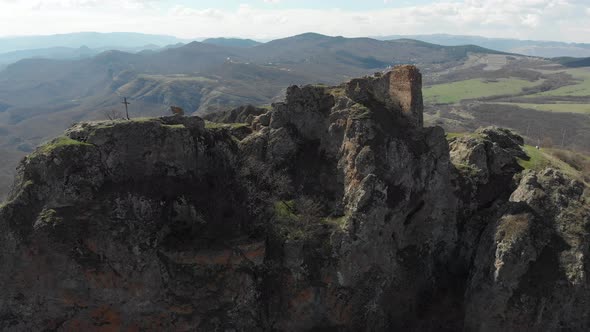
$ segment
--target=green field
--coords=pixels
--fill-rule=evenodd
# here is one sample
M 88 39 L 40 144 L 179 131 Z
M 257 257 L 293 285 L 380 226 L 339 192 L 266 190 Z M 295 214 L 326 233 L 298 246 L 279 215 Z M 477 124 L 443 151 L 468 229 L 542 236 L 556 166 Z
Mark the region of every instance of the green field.
M 511 105 L 529 109 L 532 109 L 542 111 L 564 113 L 562 112 L 571 113 L 590 114 L 590 104 L 572 104 L 568 103 L 550 104 L 544 104 L 522 103 L 501 103 L 494 103 L 496 104 Z
M 541 96 L 590 96 L 590 70 L 587 68 L 579 68 L 575 69 L 571 69 L 553 72 L 541 71 L 547 73 L 554 73 L 565 72 L 573 76 L 573 78 L 579 80 L 579 83 L 572 85 L 567 86 L 557 89 L 536 94 L 530 96 L 532 97 Z
M 523 79 L 500 79 L 490 83 L 480 79 L 474 79 L 444 84 L 440 84 L 428 87 L 423 90 L 424 98 L 427 103 L 450 104 L 457 103 L 465 99 L 473 99 L 500 95 L 520 93 L 523 88 L 530 87 L 543 83 L 540 81 L 532 82 L 524 80 Z

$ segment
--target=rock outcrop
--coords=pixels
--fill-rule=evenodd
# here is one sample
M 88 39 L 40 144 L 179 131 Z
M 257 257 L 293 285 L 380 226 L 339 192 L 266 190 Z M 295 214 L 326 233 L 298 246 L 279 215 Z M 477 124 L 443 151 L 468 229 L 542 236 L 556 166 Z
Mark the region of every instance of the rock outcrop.
M 230 111 L 226 112 L 219 112 L 206 114 L 206 115 L 202 117 L 206 120 L 218 123 L 251 123 L 253 118 L 260 115 L 264 113 L 269 110 L 263 108 L 259 108 L 252 105 L 248 105 L 246 106 L 241 106 Z
M 560 171 L 549 168 L 540 173 L 526 172 L 499 216 L 487 225 L 484 235 L 477 248 L 477 253 L 466 295 L 466 327 L 470 330 L 492 331 L 503 330 L 521 331 L 526 330 L 588 330 L 590 317 L 586 309 L 590 296 L 588 289 L 588 273 L 590 229 L 590 207 L 584 196 L 584 185 L 577 181 L 569 179 Z
M 309 330 L 359 331 L 406 330 L 519 330 L 534 327 L 586 329 L 590 324 L 583 304 L 590 300 L 586 287 L 589 213 L 583 185 L 550 168 L 540 173 L 524 172 L 517 160 L 525 157 L 520 136 L 499 128 L 487 128 L 448 143 L 442 128 L 422 128 L 421 74 L 414 66 L 402 66 L 384 74 L 352 80 L 337 87 L 309 86 L 288 88 L 285 102 L 273 104 L 270 110 L 247 107 L 220 116 L 227 125 L 211 125 L 196 117 L 175 116 L 156 119 L 84 123 L 76 125 L 23 160 L 9 200 L 0 211 L 0 329 L 13 331 L 54 330 L 304 331 Z

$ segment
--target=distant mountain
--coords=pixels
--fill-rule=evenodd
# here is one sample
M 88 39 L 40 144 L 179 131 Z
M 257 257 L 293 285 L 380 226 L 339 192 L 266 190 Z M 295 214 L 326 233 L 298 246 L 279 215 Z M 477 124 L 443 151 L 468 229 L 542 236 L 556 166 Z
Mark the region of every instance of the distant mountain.
M 55 47 L 42 49 L 38 49 L 14 51 L 0 54 L 0 65 L 4 65 L 13 63 L 23 59 L 34 58 L 59 59 L 76 59 L 88 57 L 98 54 L 101 50 L 92 49 L 84 46 L 79 48 L 61 47 Z
M 404 38 L 408 38 L 446 46 L 453 46 L 471 44 L 491 49 L 512 53 L 549 58 L 558 57 L 590 57 L 590 44 L 557 42 L 551 41 L 540 41 L 497 38 L 490 38 L 478 36 L 468 36 L 441 34 L 435 34 L 431 35 L 398 35 L 375 37 L 380 40 L 390 40 Z
M 256 46 L 262 43 L 251 39 L 228 38 L 209 38 L 202 41 L 203 43 L 219 45 L 220 46 L 236 47 L 245 48 Z
M 84 47 L 101 49 L 108 48 L 126 48 L 124 49 L 140 47 L 151 44 L 156 45 L 161 47 L 166 45 L 175 44 L 184 41 L 172 36 L 122 32 L 108 33 L 86 32 L 75 33 L 41 36 L 30 36 L 4 37 L 0 38 L 0 53 L 4 53 L 21 50 L 40 49 L 59 47 L 76 48 Z
M 110 50 L 114 50 L 131 53 L 143 52 L 152 53 L 160 50 L 182 46 L 185 44 L 179 43 L 180 44 L 171 45 L 162 47 L 158 45 L 152 44 L 136 47 L 115 47 L 91 48 L 84 46 L 78 48 L 64 47 L 55 47 L 40 49 L 32 49 L 15 51 L 4 53 L 0 53 L 0 71 L 4 67 L 8 65 L 24 59 L 43 59 L 64 60 L 81 59 L 91 57 Z

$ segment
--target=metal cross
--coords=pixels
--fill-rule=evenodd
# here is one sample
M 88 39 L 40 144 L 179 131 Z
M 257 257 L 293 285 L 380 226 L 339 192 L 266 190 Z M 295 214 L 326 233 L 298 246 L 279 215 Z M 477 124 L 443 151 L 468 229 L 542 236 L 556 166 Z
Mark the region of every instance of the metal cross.
M 124 102 L 122 102 L 125 106 L 126 112 L 126 116 L 127 120 L 130 120 L 129 115 L 128 109 L 128 105 L 131 104 L 127 101 L 127 97 L 124 97 Z

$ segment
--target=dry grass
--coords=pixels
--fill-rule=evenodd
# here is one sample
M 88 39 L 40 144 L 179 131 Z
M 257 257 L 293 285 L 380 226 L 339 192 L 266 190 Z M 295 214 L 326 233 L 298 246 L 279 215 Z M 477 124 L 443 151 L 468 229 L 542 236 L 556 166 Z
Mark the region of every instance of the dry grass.
M 537 149 L 533 146 L 525 145 L 524 150 L 530 158 L 529 160 L 519 160 L 519 164 L 524 168 L 539 171 L 547 167 L 552 167 L 560 170 L 571 177 L 584 182 L 588 185 L 590 184 L 590 158 L 582 154 L 566 150 L 554 149 Z
M 590 157 L 582 154 L 567 150 L 563 150 L 551 149 L 549 153 L 560 160 L 566 163 L 574 169 L 580 173 L 583 179 L 586 183 L 590 183 Z
M 530 225 L 531 215 L 524 213 L 526 214 L 510 215 L 506 216 L 502 218 L 498 226 L 496 234 L 496 241 L 500 241 L 508 237 L 514 240 L 522 234 L 526 232 Z

